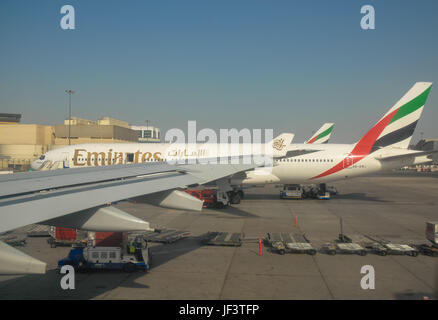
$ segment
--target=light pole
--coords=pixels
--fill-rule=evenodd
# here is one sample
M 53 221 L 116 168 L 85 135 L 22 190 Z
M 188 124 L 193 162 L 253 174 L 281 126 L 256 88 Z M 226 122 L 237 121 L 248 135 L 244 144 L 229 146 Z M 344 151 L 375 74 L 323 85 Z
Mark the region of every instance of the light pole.
M 70 89 L 64 91 L 69 95 L 69 117 L 68 134 L 68 145 L 71 145 L 70 137 L 71 131 L 71 95 L 75 93 L 75 91 L 74 91 Z
M 150 131 L 149 130 L 149 120 L 144 121 L 146 122 L 146 128 L 147 126 L 146 131 L 147 133 L 149 131 L 151 135 L 152 137 L 152 132 Z M 147 141 L 149 141 L 149 137 L 147 137 Z

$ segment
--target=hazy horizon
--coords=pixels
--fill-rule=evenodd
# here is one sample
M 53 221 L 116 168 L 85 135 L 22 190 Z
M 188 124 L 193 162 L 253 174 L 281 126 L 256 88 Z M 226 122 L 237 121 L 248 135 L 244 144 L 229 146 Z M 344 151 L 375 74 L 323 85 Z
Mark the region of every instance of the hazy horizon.
M 68 116 L 68 97 L 64 90 L 73 88 L 72 116 L 95 120 L 107 116 L 126 121 L 133 125 L 145 125 L 147 119 L 164 133 L 171 128 L 186 129 L 188 120 L 196 120 L 198 128 L 238 128 L 273 128 L 275 133 L 292 132 L 296 134 L 294 142 L 303 142 L 325 122 L 335 122 L 331 142 L 350 143 L 357 140 L 418 81 L 438 82 L 438 44 L 436 40 L 438 2 L 431 0 L 401 2 L 396 0 L 376 1 L 282 1 L 270 2 L 254 0 L 224 1 L 129 1 L 47 1 L 43 2 L 6 0 L 0 3 L 0 35 L 2 43 L 0 54 L 0 112 L 22 113 L 22 123 L 61 124 Z M 425 137 L 438 137 L 438 98 L 433 87 L 412 141 L 417 141 L 423 131 Z M 360 28 L 360 7 L 365 4 L 372 4 L 376 11 L 376 29 L 365 31 Z M 76 17 L 76 30 L 62 30 L 59 25 L 61 7 L 65 4 L 74 5 Z

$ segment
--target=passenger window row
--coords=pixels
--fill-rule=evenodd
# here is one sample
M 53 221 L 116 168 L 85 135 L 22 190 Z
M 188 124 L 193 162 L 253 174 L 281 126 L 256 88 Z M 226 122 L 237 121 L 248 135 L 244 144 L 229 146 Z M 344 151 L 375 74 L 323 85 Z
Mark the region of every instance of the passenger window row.
M 144 162 L 156 161 L 154 162 L 159 161 L 166 161 L 163 159 L 159 159 L 151 158 Z M 89 159 L 87 158 L 79 158 L 77 160 L 82 161 L 86 161 Z M 95 161 L 95 159 L 93 158 L 91 158 L 90 161 Z M 107 158 L 103 160 L 106 162 L 109 160 Z M 117 159 L 111 159 L 112 163 L 113 162 Z M 100 161 L 103 159 L 99 158 L 98 157 L 98 161 Z M 73 161 L 74 161 L 74 158 L 70 159 Z
M 278 160 L 281 162 L 318 162 L 323 163 L 332 162 L 335 160 L 331 159 L 298 159 L 289 158 L 285 159 Z

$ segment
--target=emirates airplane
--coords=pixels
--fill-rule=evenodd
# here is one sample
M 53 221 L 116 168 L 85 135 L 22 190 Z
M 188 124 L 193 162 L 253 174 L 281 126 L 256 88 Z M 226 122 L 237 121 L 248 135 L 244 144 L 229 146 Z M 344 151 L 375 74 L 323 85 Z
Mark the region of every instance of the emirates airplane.
M 293 184 L 323 184 L 328 182 L 370 174 L 386 170 L 398 169 L 404 166 L 428 163 L 432 161 L 432 154 L 437 151 L 420 151 L 408 149 L 413 134 L 432 86 L 430 82 L 417 82 L 358 142 L 351 144 L 292 144 L 288 146 L 286 156 L 278 160 L 271 171 L 266 170 L 263 175 L 263 168 L 248 172 L 243 179 L 232 179 L 232 184 L 262 184 L 270 183 Z
M 194 148 L 189 144 L 143 143 L 121 143 L 103 144 L 99 143 L 97 144 L 83 144 L 64 147 L 49 151 L 33 162 L 31 166 L 33 170 L 37 171 L 42 170 L 51 170 L 67 168 L 98 166 L 108 165 L 165 161 L 171 159 L 181 160 L 193 157 L 198 158 L 208 158 L 213 157 L 219 153 L 218 145 L 210 144 L 197 144 Z M 334 125 L 333 123 L 326 123 L 305 143 L 314 144 L 327 143 L 330 138 Z M 280 151 L 292 142 L 293 134 L 284 133 L 272 140 L 276 143 L 273 150 Z M 242 144 L 237 149 L 243 151 Z M 233 144 L 230 144 L 230 149 L 232 149 Z
M 274 162 L 272 167 L 264 167 L 231 177 L 230 184 L 234 186 L 268 184 L 322 184 L 334 181 L 378 172 L 384 170 L 396 169 L 408 165 L 413 165 L 431 162 L 431 152 L 411 150 L 408 147 L 432 86 L 430 82 L 417 82 L 358 142 L 351 144 L 329 144 L 316 142 L 326 142 L 333 128 L 333 124 L 324 125 L 311 139 L 301 144 L 291 144 L 293 134 L 283 134 L 272 141 Z M 199 159 L 212 157 L 207 144 L 199 144 L 192 151 L 189 145 L 169 146 L 169 144 L 85 144 L 60 148 L 48 152 L 32 163 L 32 169 L 37 170 L 59 163 L 63 167 L 78 167 L 97 166 L 110 164 L 160 161 L 167 161 L 171 159 Z

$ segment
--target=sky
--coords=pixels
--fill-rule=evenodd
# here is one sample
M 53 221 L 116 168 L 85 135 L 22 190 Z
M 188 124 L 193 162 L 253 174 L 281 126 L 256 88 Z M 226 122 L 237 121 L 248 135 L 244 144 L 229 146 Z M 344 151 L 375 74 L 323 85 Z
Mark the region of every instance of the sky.
M 146 124 L 146 120 L 165 131 L 171 128 L 186 129 L 188 120 L 197 120 L 197 128 L 274 129 L 274 133 L 295 132 L 295 143 L 304 141 L 325 122 L 335 122 L 331 142 L 351 143 L 356 141 L 418 81 L 438 82 L 438 18 L 438 1 L 434 0 L 335 0 L 331 1 L 255 0 L 163 0 L 157 1 L 63 0 L 49 1 L 1 0 L 0 5 L 0 112 L 22 113 L 22 123 L 59 124 L 68 117 L 68 98 L 65 89 L 75 90 L 72 100 L 73 116 L 95 120 L 107 115 L 136 125 Z M 438 89 L 433 87 L 415 134 L 414 141 L 424 132 L 424 137 L 438 137 Z M 375 30 L 361 30 L 361 6 L 369 4 L 375 6 Z M 62 6 L 69 4 L 75 8 L 75 30 L 63 30 L 60 26 Z

